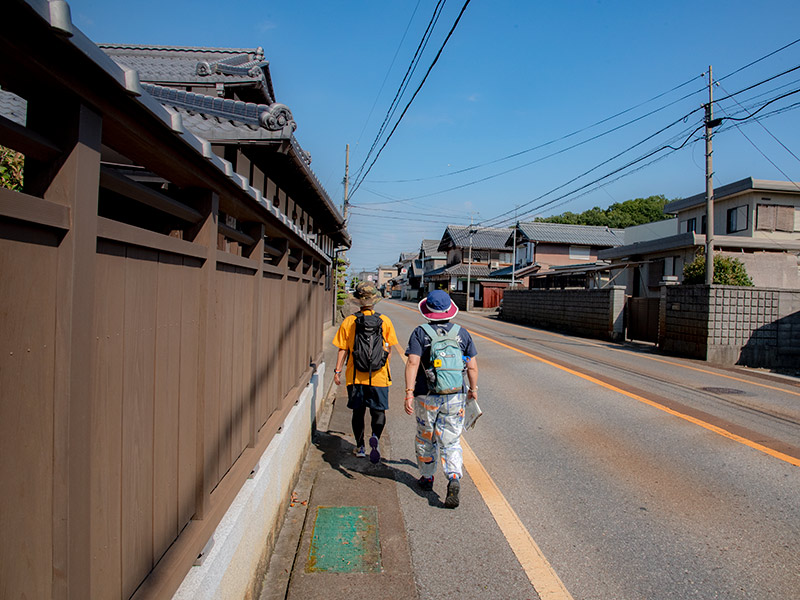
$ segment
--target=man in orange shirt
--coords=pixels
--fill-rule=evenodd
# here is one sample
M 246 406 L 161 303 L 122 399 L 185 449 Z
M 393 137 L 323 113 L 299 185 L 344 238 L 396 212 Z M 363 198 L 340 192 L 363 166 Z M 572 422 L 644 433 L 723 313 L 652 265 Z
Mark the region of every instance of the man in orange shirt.
M 339 349 L 334 374 L 335 385 L 341 385 L 342 368 L 347 360 L 346 380 L 348 395 L 348 408 L 353 409 L 352 426 L 356 443 L 355 454 L 359 457 L 365 457 L 365 414 L 368 407 L 371 415 L 370 459 L 374 464 L 380 461 L 379 439 L 385 426 L 385 412 L 388 408 L 388 391 L 391 381 L 389 366 L 392 346 L 398 343 L 393 324 L 389 318 L 374 311 L 374 305 L 382 298 L 371 282 L 358 284 L 352 298 L 361 306 L 360 311 L 345 318 L 332 342 Z M 364 364 L 364 354 L 371 354 L 375 357 L 368 366 Z

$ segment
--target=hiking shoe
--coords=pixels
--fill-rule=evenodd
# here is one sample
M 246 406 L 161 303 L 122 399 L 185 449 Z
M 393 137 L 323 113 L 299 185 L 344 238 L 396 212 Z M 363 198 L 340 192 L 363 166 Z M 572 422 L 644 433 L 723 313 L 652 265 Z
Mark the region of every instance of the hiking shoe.
M 381 456 L 378 447 L 378 438 L 374 435 L 372 435 L 369 440 L 369 444 L 371 448 L 370 455 L 370 461 L 373 463 L 379 463 Z
M 366 455 L 364 446 L 360 446 L 355 448 L 354 453 L 356 457 L 360 458 L 364 458 Z
M 423 476 L 419 478 L 418 483 L 421 489 L 425 491 L 432 491 L 433 485 L 434 477 L 427 477 Z
M 456 508 L 459 504 L 459 498 L 460 484 L 458 479 L 453 478 L 448 481 L 446 500 L 445 498 L 444 506 L 447 508 Z

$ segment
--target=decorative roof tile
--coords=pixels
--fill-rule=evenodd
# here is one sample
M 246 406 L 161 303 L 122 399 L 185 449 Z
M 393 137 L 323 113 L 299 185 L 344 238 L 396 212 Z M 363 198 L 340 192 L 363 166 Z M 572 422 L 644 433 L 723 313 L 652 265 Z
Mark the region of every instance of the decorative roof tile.
M 102 44 L 98 46 L 120 66 L 138 71 L 140 80 L 144 82 L 178 85 L 208 85 L 234 83 L 238 84 L 249 83 L 262 88 L 268 102 L 274 102 L 274 92 L 269 71 L 269 62 L 265 61 L 263 48 L 250 49 L 232 48 L 214 48 L 116 44 Z

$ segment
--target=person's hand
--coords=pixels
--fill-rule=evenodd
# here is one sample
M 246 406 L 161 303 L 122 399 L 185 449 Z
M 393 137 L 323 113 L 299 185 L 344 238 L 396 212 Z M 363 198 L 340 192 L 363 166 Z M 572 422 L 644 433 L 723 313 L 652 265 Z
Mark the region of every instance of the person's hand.
M 468 391 L 467 398 L 477 400 L 477 395 L 478 391 L 476 387 L 475 389 L 470 388 Z
M 407 396 L 405 399 L 404 407 L 405 411 L 408 415 L 412 415 L 414 414 L 414 410 L 413 405 L 414 397 L 412 394 L 411 396 Z
M 337 386 L 341 385 L 341 381 L 340 374 L 339 372 L 334 372 L 334 382 Z

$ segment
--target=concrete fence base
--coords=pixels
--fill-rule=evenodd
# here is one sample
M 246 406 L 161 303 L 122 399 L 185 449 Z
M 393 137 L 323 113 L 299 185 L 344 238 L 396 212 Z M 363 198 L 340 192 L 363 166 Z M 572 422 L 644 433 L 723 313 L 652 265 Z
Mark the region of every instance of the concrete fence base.
M 322 383 L 326 366 L 322 363 L 297 403 L 290 411 L 279 434 L 275 436 L 260 459 L 252 478 L 245 483 L 214 533 L 212 546 L 200 565 L 192 568 L 173 597 L 177 600 L 212 600 L 255 597 L 253 586 L 263 575 L 292 491 L 299 474 L 309 445 L 314 424 L 323 407 L 324 395 Z

